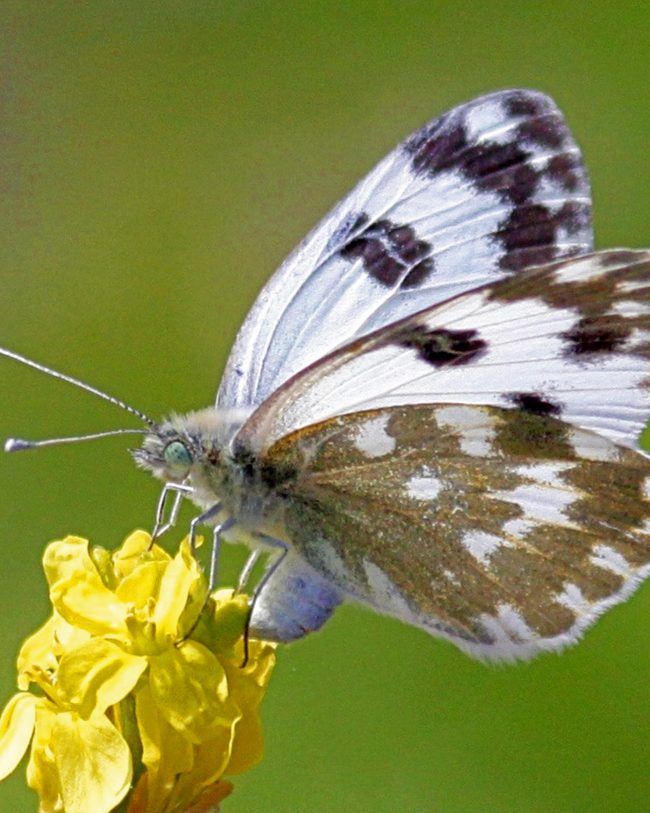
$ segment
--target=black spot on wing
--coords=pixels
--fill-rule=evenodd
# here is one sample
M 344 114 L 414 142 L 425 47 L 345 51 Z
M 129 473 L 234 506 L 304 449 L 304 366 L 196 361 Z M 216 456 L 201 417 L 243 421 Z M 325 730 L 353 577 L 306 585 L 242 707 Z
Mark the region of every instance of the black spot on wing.
M 531 94 L 525 91 L 512 91 L 504 95 L 503 103 L 506 111 L 513 117 L 541 115 L 548 110 L 548 104 L 546 98 L 537 94 Z
M 461 169 L 463 162 L 463 155 L 469 147 L 468 140 L 463 120 L 450 123 L 451 115 L 446 114 L 415 132 L 405 143 L 405 149 L 411 157 L 411 164 L 416 174 L 424 174 L 435 175 L 446 170 Z
M 594 316 L 587 316 L 580 319 L 573 325 L 571 329 L 561 334 L 566 343 L 564 352 L 569 356 L 580 356 L 596 354 L 603 354 L 616 352 L 620 348 L 631 333 L 632 328 L 618 317 L 610 314 L 602 314 Z
M 352 260 L 361 259 L 365 271 L 375 280 L 385 286 L 391 287 L 399 283 L 405 287 L 414 287 L 422 283 L 434 270 L 434 263 L 431 257 L 431 245 L 427 242 L 419 239 L 413 227 L 407 224 L 400 224 L 384 219 L 368 224 L 368 215 L 362 214 L 357 217 L 357 227 L 350 230 L 355 236 L 340 249 L 340 254 L 343 258 Z
M 450 128 L 438 128 L 429 133 L 424 129 L 406 142 L 406 149 L 412 156 L 412 165 L 416 173 L 435 175 L 444 171 L 456 171 L 480 191 L 494 191 L 509 202 L 520 203 L 532 198 L 540 179 L 540 174 L 529 162 L 531 155 L 517 139 L 513 131 L 513 140 L 500 143 L 487 141 L 473 142 L 469 140 L 463 119 Z
M 343 245 L 355 236 L 357 236 L 368 223 L 369 219 L 368 215 L 363 212 L 348 212 L 341 221 L 328 241 L 326 251 L 339 251 Z
M 433 258 L 429 257 L 414 265 L 408 272 L 401 283 L 401 288 L 414 288 L 424 283 L 430 276 L 434 270 L 434 263 Z
M 474 360 L 485 352 L 488 346 L 486 341 L 481 338 L 477 330 L 451 330 L 443 328 L 428 330 L 423 326 L 416 326 L 403 329 L 391 337 L 390 342 L 406 348 L 415 350 L 420 358 L 434 367 L 465 364 Z
M 501 243 L 504 250 L 499 262 L 501 268 L 505 270 L 517 271 L 529 266 L 547 263 L 561 255 L 566 256 L 581 250 L 578 244 L 573 251 L 557 245 L 563 240 L 579 240 L 580 235 L 590 222 L 590 207 L 586 204 L 574 201 L 567 201 L 558 210 L 553 211 L 543 204 L 526 204 L 513 208 L 494 233 L 494 238 Z
M 517 130 L 517 137 L 524 142 L 531 142 L 539 147 L 560 148 L 569 137 L 569 131 L 564 122 L 557 114 L 547 113 L 529 117 L 523 121 Z
M 551 158 L 547 166 L 547 171 L 551 179 L 558 183 L 566 192 L 573 192 L 578 188 L 582 180 L 583 172 L 582 163 L 580 157 L 575 154 L 559 154 Z
M 490 145 L 489 143 L 478 148 L 474 157 L 467 164 L 466 175 L 480 191 L 495 191 L 503 198 L 517 205 L 531 200 L 534 196 L 541 177 L 540 172 L 528 163 L 530 154 L 514 141 L 506 144 Z
M 533 264 L 541 264 L 554 259 L 556 253 L 555 248 L 556 222 L 548 208 L 540 204 L 515 207 L 493 235 L 501 244 L 504 250 L 499 263 L 501 268 L 505 270 L 516 271 Z
M 591 208 L 588 183 L 580 155 L 562 115 L 549 99 L 540 94 L 518 91 L 499 94 L 461 106 L 416 132 L 405 144 L 414 173 L 434 176 L 445 171 L 454 172 L 467 181 L 479 192 L 493 192 L 510 208 L 492 237 L 504 250 L 498 264 L 504 271 L 516 271 L 533 264 L 540 264 L 589 249 L 591 233 Z M 470 117 L 480 112 L 483 104 L 488 118 L 492 114 L 492 123 L 486 126 L 482 135 L 471 135 Z M 549 190 L 556 190 L 557 205 L 550 206 L 540 199 L 542 185 L 547 199 Z M 495 105 L 501 105 L 503 119 L 501 123 L 492 111 Z M 499 123 L 503 124 L 497 137 L 489 138 L 490 125 L 499 130 Z
M 536 415 L 544 415 L 557 417 L 561 414 L 562 410 L 561 406 L 539 393 L 535 392 L 514 392 L 506 395 L 506 399 L 515 406 L 524 411 Z

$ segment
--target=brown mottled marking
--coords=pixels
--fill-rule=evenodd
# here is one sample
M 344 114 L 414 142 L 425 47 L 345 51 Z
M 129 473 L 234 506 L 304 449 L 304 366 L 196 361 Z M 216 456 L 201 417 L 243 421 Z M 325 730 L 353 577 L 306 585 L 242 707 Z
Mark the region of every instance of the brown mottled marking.
M 586 607 L 616 597 L 626 584 L 626 576 L 593 560 L 604 544 L 623 557 L 631 573 L 650 564 L 650 534 L 644 528 L 650 517 L 650 502 L 640 499 L 645 480 L 650 476 L 650 460 L 608 442 L 616 451 L 601 461 L 582 457 L 567 439 L 569 427 L 544 411 L 546 402 L 535 394 L 519 393 L 519 400 L 538 412 L 458 405 L 396 407 L 338 416 L 284 438 L 268 451 L 264 463 L 302 469 L 300 475 L 288 486 L 285 519 L 294 545 L 310 564 L 356 598 L 466 645 L 476 646 L 487 656 L 505 634 L 511 656 L 528 641 L 568 641 L 596 617 L 578 617 L 570 605 L 581 595 Z M 360 428 L 380 419 L 385 432 L 396 442 L 393 454 L 371 460 L 354 443 Z M 489 427 L 494 437 L 480 456 L 462 453 L 467 429 L 478 426 Z M 405 483 L 424 472 L 436 481 L 433 499 L 410 498 Z M 466 539 L 467 533 L 495 541 L 477 559 Z M 584 431 L 578 449 L 601 448 L 605 439 Z M 369 579 L 374 572 L 391 595 L 388 607 Z M 495 632 L 503 607 L 508 613 L 497 637 Z M 528 626 L 519 638 L 516 626 L 518 617 Z M 338 569 L 330 572 L 332 555 Z M 508 617 L 514 626 L 508 634 Z
M 497 429 L 496 442 L 498 446 L 506 456 L 530 457 L 534 449 L 536 459 L 550 459 L 569 460 L 574 458 L 575 453 L 568 439 L 568 425 L 550 415 L 524 411 L 505 411 L 502 420 Z
M 566 341 L 566 351 L 567 355 L 579 356 L 600 353 L 613 353 L 620 349 L 631 332 L 632 328 L 619 317 L 605 314 L 599 316 L 585 317 L 579 320 L 572 328 L 561 335 Z

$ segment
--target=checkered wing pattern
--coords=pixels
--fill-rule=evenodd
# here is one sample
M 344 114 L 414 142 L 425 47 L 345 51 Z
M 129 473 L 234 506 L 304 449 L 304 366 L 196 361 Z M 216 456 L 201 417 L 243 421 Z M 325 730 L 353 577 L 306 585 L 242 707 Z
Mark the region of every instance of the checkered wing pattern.
M 231 353 L 217 397 L 217 407 L 240 414 L 252 411 L 293 375 L 342 344 L 414 312 L 482 284 L 513 275 L 526 266 L 585 252 L 592 248 L 590 189 L 581 156 L 560 111 L 546 95 L 526 90 L 509 90 L 483 97 L 456 108 L 418 130 L 387 156 L 316 228 L 292 254 L 263 289 L 243 325 Z

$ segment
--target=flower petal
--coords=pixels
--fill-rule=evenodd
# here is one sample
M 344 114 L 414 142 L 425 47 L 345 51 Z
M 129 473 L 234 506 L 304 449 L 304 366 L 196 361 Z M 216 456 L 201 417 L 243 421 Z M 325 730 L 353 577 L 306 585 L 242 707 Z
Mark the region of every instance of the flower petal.
M 235 774 L 244 772 L 260 761 L 263 754 L 263 742 L 262 729 L 258 709 L 275 664 L 275 645 L 265 642 L 250 640 L 249 645 L 249 657 L 246 667 L 241 667 L 241 655 L 233 660 L 223 658 L 222 662 L 227 676 L 230 694 L 237 703 L 241 712 L 241 719 L 236 722 L 231 758 L 227 770 L 227 774 Z M 238 656 L 241 644 L 235 649 Z
M 50 701 L 43 701 L 36 706 L 36 719 L 29 763 L 27 767 L 27 785 L 38 793 L 40 803 L 39 812 L 48 813 L 61 810 L 62 806 L 58 771 L 54 761 L 52 730 L 57 714 L 57 708 Z
M 61 540 L 52 541 L 46 548 L 43 557 L 43 565 L 47 581 L 51 588 L 58 581 L 80 572 L 96 573 L 96 568 L 89 552 L 89 541 L 75 536 L 68 536 Z
M 231 756 L 226 771 L 228 775 L 243 773 L 261 761 L 263 755 L 264 745 L 261 722 L 257 708 L 242 708 L 242 716 L 235 725 L 234 736 L 231 752 Z
M 38 700 L 35 696 L 27 693 L 21 692 L 12 697 L 3 711 L 0 720 L 0 779 L 4 779 L 15 769 L 25 753 L 33 734 Z
M 145 607 L 151 599 L 157 597 L 160 591 L 162 581 L 169 564 L 163 561 L 148 561 L 141 563 L 122 579 L 116 590 L 117 597 L 123 602 L 132 604 L 137 608 Z
M 152 545 L 151 535 L 144 530 L 136 530 L 128 536 L 120 548 L 114 552 L 112 558 L 114 571 L 119 580 L 129 575 L 134 569 L 145 561 L 154 561 L 167 562 L 171 561 L 170 555 L 157 545 Z
M 19 688 L 26 690 L 37 673 L 52 672 L 57 668 L 58 662 L 54 650 L 56 638 L 57 617 L 53 614 L 48 621 L 26 640 L 22 645 L 17 659 L 18 683 Z
M 136 714 L 140 736 L 143 748 L 142 761 L 147 768 L 146 788 L 139 786 L 139 794 L 146 794 L 146 806 L 142 808 L 147 813 L 160 813 L 168 808 L 168 803 L 178 775 L 191 771 L 194 763 L 194 749 L 190 741 L 169 724 L 154 701 L 149 686 L 145 685 L 136 694 Z
M 66 653 L 60 661 L 57 685 L 60 698 L 69 704 L 84 718 L 88 718 L 95 713 L 102 713 L 110 706 L 119 702 L 132 690 L 147 666 L 146 658 L 129 654 L 115 644 L 102 638 L 94 638 L 83 645 Z
M 233 732 L 231 727 L 221 727 L 217 736 L 195 747 L 194 765 L 191 772 L 177 777 L 172 798 L 174 805 L 172 809 L 182 811 L 187 811 L 192 803 L 198 803 L 206 788 L 214 787 L 215 783 L 219 781 L 227 767 L 230 757 L 232 744 Z
M 79 571 L 57 581 L 50 589 L 50 598 L 55 608 L 68 623 L 94 634 L 99 635 L 112 633 L 126 635 L 125 619 L 127 608 L 104 584 L 96 571 Z
M 249 605 L 249 597 L 243 594 L 235 595 L 233 590 L 227 589 L 221 589 L 212 594 L 214 610 L 211 618 L 206 619 L 205 628 L 209 636 L 209 646 L 211 650 L 232 654 L 232 649 L 244 634 L 250 610 Z
M 169 723 L 192 742 L 198 744 L 217 735 L 219 727 L 231 727 L 241 714 L 228 694 L 228 684 L 224 670 L 217 658 L 207 648 L 195 641 L 187 640 L 179 647 L 170 649 L 159 656 L 150 658 L 150 684 L 154 700 Z
M 196 560 L 191 554 L 188 546 L 181 548 L 168 567 L 163 578 L 153 616 L 156 626 L 158 640 L 177 637 L 179 620 L 187 604 L 192 587 L 202 578 Z
M 56 743 L 55 761 L 59 774 L 61 793 L 66 813 L 109 813 L 124 797 L 129 790 L 132 774 L 131 756 L 127 744 L 114 726 L 102 715 L 97 715 L 89 720 L 84 720 L 74 713 L 63 712 L 57 715 L 52 731 L 52 744 Z

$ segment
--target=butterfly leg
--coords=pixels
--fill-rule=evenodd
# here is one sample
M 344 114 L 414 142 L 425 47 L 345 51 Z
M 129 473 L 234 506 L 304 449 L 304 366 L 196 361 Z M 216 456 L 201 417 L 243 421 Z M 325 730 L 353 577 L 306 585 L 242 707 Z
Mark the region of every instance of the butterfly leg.
M 192 553 L 194 556 L 196 553 L 196 538 L 198 526 L 205 523 L 219 514 L 222 508 L 221 503 L 217 503 L 199 515 L 193 518 L 190 524 L 189 540 Z M 223 529 L 222 525 L 216 527 Z
M 203 612 L 208 605 L 213 590 L 216 584 L 218 563 L 222 533 L 232 527 L 235 523 L 235 519 L 229 518 L 213 528 L 213 541 L 208 582 L 208 586 L 202 606 L 192 625 L 184 634 L 180 640 L 185 641 L 190 637 L 197 625 Z M 216 504 L 192 521 L 193 528 L 190 532 L 190 536 L 195 533 L 195 529 L 200 523 L 208 520 L 218 513 L 221 508 L 220 504 Z M 195 551 L 194 546 L 192 548 L 193 554 Z
M 221 543 L 221 539 L 223 532 L 231 528 L 235 523 L 234 518 L 229 518 L 219 525 L 214 527 L 213 532 L 213 542 L 211 554 L 208 588 L 208 597 L 212 592 L 216 585 L 218 570 L 218 562 Z
M 173 527 L 176 523 L 182 502 L 184 496 L 192 491 L 190 486 L 184 484 L 170 483 L 166 483 L 163 488 L 156 508 L 155 523 L 151 538 L 156 539 Z M 168 519 L 165 522 L 165 515 L 167 506 L 169 501 L 169 496 L 173 493 L 174 495 Z
M 240 574 L 237 586 L 234 594 L 242 593 L 245 588 L 255 565 L 259 559 L 261 552 L 261 548 L 256 548 L 249 556 Z
M 248 647 L 251 622 L 257 600 L 263 590 L 284 560 L 288 553 L 289 548 L 283 541 L 263 534 L 257 534 L 258 538 L 266 545 L 280 550 L 280 554 L 268 567 L 260 580 L 255 587 L 249 605 L 249 610 L 244 633 L 244 657 L 241 665 L 241 669 L 245 667 L 248 661 L 249 655 L 249 647 Z M 247 578 L 259 555 L 259 551 L 255 551 L 249 558 L 242 572 L 242 576 L 248 570 Z M 251 564 L 251 560 L 256 553 L 256 559 Z M 240 575 L 240 584 L 243 578 Z
M 265 545 L 281 551 L 275 560 L 276 561 L 272 561 L 255 587 L 251 599 L 251 616 L 257 598 L 283 562 L 289 550 L 287 545 L 282 541 L 266 535 L 259 534 L 258 536 Z M 244 570 L 249 565 L 247 561 Z

